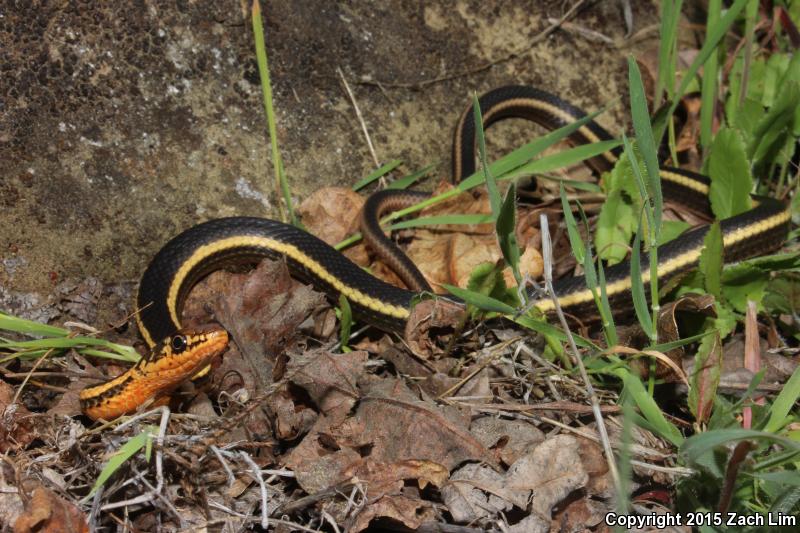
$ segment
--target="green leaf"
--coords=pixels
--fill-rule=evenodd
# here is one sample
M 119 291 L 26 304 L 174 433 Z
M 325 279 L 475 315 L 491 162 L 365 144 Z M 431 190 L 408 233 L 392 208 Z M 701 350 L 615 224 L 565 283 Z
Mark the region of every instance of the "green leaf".
M 728 128 L 722 128 L 716 135 L 710 149 L 709 169 L 711 180 L 709 196 L 713 212 L 718 219 L 728 218 L 742 213 L 751 209 L 750 193 L 752 189 L 752 180 L 743 142 L 737 132 Z
M 502 266 L 495 263 L 487 262 L 476 266 L 470 274 L 467 289 L 474 292 L 490 296 L 490 297 L 513 306 L 518 304 L 517 298 L 515 289 L 509 290 L 505 282 Z
M 768 271 L 743 263 L 739 263 L 725 268 L 722 274 L 722 294 L 725 300 L 738 312 L 744 314 L 747 310 L 747 301 L 752 300 L 760 305 L 765 295 L 770 276 Z
M 675 220 L 666 220 L 662 222 L 662 229 L 657 246 L 660 246 L 675 239 L 687 230 L 693 226 L 685 221 Z
M 137 435 L 128 440 L 106 463 L 94 484 L 92 489 L 83 501 L 88 501 L 96 492 L 100 487 L 104 485 L 119 468 L 129 459 L 139 451 L 145 448 L 154 435 L 148 428 Z
M 724 262 L 723 257 L 723 245 L 721 229 L 718 221 L 709 226 L 709 230 L 704 238 L 704 247 L 699 260 L 699 270 L 704 275 L 705 288 L 708 293 L 713 295 L 719 301 L 721 301 L 721 286 L 722 270 Z
M 791 132 L 794 121 L 796 110 L 800 104 L 800 84 L 796 81 L 790 81 L 782 86 L 773 105 L 756 126 L 751 142 L 747 148 L 747 153 L 752 160 L 757 170 L 761 161 L 767 161 L 776 149 L 784 144 L 784 140 Z
M 355 184 L 352 188 L 354 191 L 358 191 L 376 180 L 388 174 L 397 167 L 402 164 L 402 160 L 396 159 L 383 165 Z
M 632 168 L 627 154 L 623 154 L 611 172 L 605 175 L 604 184 L 606 199 L 601 208 L 595 232 L 595 247 L 600 257 L 613 265 L 627 258 L 629 243 L 638 224 L 637 215 L 640 210 L 641 202 Z

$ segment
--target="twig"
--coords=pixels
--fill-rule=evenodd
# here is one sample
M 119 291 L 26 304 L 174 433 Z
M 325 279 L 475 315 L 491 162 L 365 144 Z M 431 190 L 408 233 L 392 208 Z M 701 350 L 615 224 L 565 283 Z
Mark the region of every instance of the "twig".
M 228 481 L 228 486 L 231 487 L 235 484 L 235 477 L 231 469 L 224 458 L 219 448 L 215 445 L 211 445 L 210 448 L 215 455 L 225 471 Z
M 251 477 L 259 484 L 261 493 L 261 505 L 262 509 L 261 516 L 262 516 L 261 525 L 264 529 L 269 529 L 268 494 L 266 485 L 261 474 L 260 468 L 246 452 L 240 450 L 240 455 L 248 465 L 250 468 Z
M 363 132 L 371 155 L 376 167 L 381 166 L 377 156 L 366 125 L 361 112 L 354 95 L 341 69 L 337 66 L 337 71 L 354 108 L 358 120 L 361 126 Z
M 597 425 L 597 429 L 608 464 L 610 473 L 615 487 L 620 487 L 620 479 L 610 441 L 601 410 L 600 404 L 577 348 L 574 338 L 564 315 L 553 287 L 552 270 L 552 244 L 550 239 L 547 215 L 542 213 L 540 219 L 545 285 L 554 302 L 554 307 L 562 327 L 567 336 L 571 353 L 579 369 L 580 374 L 586 388 L 586 393 L 589 398 Z

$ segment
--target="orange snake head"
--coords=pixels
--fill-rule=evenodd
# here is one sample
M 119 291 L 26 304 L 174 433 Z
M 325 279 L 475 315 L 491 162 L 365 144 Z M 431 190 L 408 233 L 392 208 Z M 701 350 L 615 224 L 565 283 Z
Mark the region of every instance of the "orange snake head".
M 134 411 L 148 400 L 164 398 L 177 387 L 210 364 L 212 360 L 226 349 L 229 339 L 228 333 L 217 325 L 196 329 L 183 329 L 164 339 L 153 347 L 149 354 L 124 373 L 99 385 L 85 388 L 79 394 L 81 408 L 86 415 L 95 420 L 101 419 L 110 420 Z

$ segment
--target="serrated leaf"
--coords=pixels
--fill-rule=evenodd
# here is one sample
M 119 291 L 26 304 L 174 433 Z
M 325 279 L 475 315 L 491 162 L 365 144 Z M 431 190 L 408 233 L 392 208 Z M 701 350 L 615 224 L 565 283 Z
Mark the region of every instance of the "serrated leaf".
M 688 406 L 696 421 L 702 423 L 707 421 L 713 409 L 720 377 L 722 360 L 722 346 L 720 334 L 714 328 L 713 322 L 709 320 L 709 326 L 714 331 L 709 335 L 704 337 L 701 341 L 694 359 L 694 372 L 690 377 L 690 388 L 688 396 Z
M 751 209 L 750 193 L 752 189 L 752 180 L 743 142 L 736 131 L 728 128 L 722 128 L 718 132 L 710 148 L 709 170 L 711 179 L 709 194 L 712 210 L 717 219 L 723 219 L 740 214 Z
M 699 259 L 699 270 L 703 275 L 706 292 L 712 295 L 719 301 L 721 300 L 721 286 L 722 270 L 724 262 L 723 255 L 723 246 L 722 235 L 719 223 L 715 222 L 709 226 L 709 229 L 704 239 L 704 246 Z

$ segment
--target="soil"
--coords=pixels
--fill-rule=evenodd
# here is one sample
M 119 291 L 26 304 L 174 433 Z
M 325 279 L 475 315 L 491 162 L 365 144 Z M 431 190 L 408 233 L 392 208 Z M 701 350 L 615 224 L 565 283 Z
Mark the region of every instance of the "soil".
M 168 6 L 147 2 L 6 2 L 0 12 L 0 166 L 0 309 L 41 319 L 57 317 L 42 310 L 80 281 L 94 278 L 118 297 L 98 297 L 97 326 L 120 319 L 131 308 L 128 295 L 150 258 L 172 235 L 205 219 L 235 215 L 277 216 L 271 158 L 247 2 L 178 1 Z M 400 158 L 407 173 L 435 162 L 439 179 L 448 176 L 451 129 L 473 93 L 510 83 L 532 84 L 557 94 L 588 110 L 616 102 L 599 120 L 613 132 L 626 127 L 626 57 L 657 45 L 657 2 L 632 0 L 634 39 L 627 39 L 621 2 L 587 2 L 565 25 L 541 40 L 538 35 L 577 2 L 541 0 L 524 4 L 506 1 L 335 3 L 324 0 L 298 0 L 290 2 L 264 2 L 263 10 L 281 152 L 295 202 L 324 185 L 349 186 L 376 168 L 338 69 L 351 86 L 381 163 Z M 494 153 L 519 145 L 532 135 L 530 127 L 503 125 L 491 137 Z M 598 44 L 575 30 L 575 26 L 604 34 L 615 44 Z

